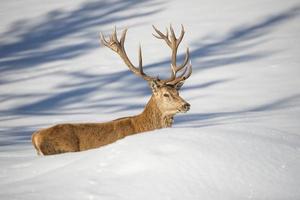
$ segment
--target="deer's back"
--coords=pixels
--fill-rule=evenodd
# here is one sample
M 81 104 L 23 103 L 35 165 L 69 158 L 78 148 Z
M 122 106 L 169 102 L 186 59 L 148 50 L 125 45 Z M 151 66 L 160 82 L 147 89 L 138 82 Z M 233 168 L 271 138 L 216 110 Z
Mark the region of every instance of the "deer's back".
M 123 118 L 112 122 L 102 123 L 94 123 L 72 124 L 60 124 L 46 129 L 42 129 L 34 133 L 32 137 L 32 141 L 38 152 L 44 155 L 48 155 L 69 152 L 73 152 L 85 150 L 99 147 L 113 142 L 135 132 L 132 122 L 131 118 Z

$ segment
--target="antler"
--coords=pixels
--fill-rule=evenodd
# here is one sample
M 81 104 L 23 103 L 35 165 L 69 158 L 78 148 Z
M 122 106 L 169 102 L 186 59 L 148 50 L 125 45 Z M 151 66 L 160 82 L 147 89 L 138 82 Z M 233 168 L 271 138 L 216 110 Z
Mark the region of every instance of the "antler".
M 103 44 L 104 45 L 109 48 L 116 52 L 118 54 L 119 54 L 122 59 L 132 72 L 142 78 L 147 81 L 153 80 L 156 79 L 147 75 L 143 72 L 142 59 L 142 53 L 140 44 L 139 46 L 138 56 L 139 58 L 139 67 L 134 66 L 128 57 L 125 50 L 124 45 L 126 34 L 128 29 L 123 30 L 120 40 L 118 40 L 116 31 L 116 27 L 115 27 L 113 32 L 110 36 L 109 40 L 107 41 L 104 37 L 102 33 L 100 33 L 100 37 Z
M 191 75 L 192 71 L 192 66 L 190 62 L 189 64 L 190 59 L 189 48 L 187 48 L 185 57 L 184 61 L 181 65 L 177 66 L 177 51 L 178 47 L 182 40 L 184 35 L 184 28 L 182 24 L 181 27 L 182 27 L 180 37 L 176 38 L 174 31 L 170 24 L 170 29 L 171 35 L 169 35 L 168 28 L 166 34 L 161 33 L 154 25 L 153 27 L 158 35 L 152 34 L 159 39 L 163 39 L 172 50 L 171 73 L 171 78 L 164 80 L 160 80 L 162 84 L 174 85 L 187 79 Z M 109 40 L 106 40 L 102 33 L 100 33 L 100 38 L 103 44 L 104 45 L 119 54 L 122 59 L 131 71 L 135 74 L 147 81 L 155 80 L 159 79 L 146 75 L 143 71 L 141 46 L 139 46 L 138 56 L 139 58 L 139 66 L 137 67 L 132 64 L 127 55 L 124 46 L 125 39 L 127 31 L 127 27 L 123 32 L 119 41 L 117 37 L 116 29 L 115 27 L 113 33 L 110 35 Z M 182 72 L 178 77 L 177 73 L 181 71 Z
M 173 28 L 170 24 L 170 29 L 171 35 L 169 35 L 169 31 L 167 28 L 166 33 L 167 34 L 164 34 L 160 31 L 153 25 L 153 27 L 155 31 L 158 35 L 153 34 L 154 37 L 164 40 L 171 49 L 172 50 L 171 65 L 171 70 L 172 70 L 170 79 L 164 80 L 162 81 L 167 84 L 173 85 L 181 81 L 188 79 L 192 72 L 192 67 L 191 62 L 189 63 L 190 59 L 189 48 L 187 48 L 185 57 L 184 61 L 181 65 L 177 66 L 177 51 L 178 47 L 182 40 L 185 32 L 184 29 L 183 25 L 181 25 L 181 31 L 180 35 L 177 39 Z M 182 71 L 183 69 L 183 71 L 177 78 L 176 76 L 178 72 Z

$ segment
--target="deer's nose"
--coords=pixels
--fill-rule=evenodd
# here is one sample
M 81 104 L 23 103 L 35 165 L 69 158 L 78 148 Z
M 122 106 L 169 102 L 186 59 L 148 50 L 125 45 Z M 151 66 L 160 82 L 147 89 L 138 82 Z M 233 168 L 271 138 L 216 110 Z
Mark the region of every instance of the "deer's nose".
M 190 104 L 189 103 L 185 103 L 183 106 L 186 111 L 188 111 L 190 108 Z

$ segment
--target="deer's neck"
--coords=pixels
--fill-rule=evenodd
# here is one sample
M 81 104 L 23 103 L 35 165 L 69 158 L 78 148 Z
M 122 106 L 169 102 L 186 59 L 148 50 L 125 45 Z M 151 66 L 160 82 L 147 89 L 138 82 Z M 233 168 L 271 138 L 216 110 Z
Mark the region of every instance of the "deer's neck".
M 159 108 L 156 101 L 154 97 L 152 96 L 146 106 L 144 110 L 141 114 L 136 116 L 134 119 L 136 122 L 137 127 L 136 128 L 137 132 L 149 131 L 152 130 L 162 128 L 171 127 L 173 122 L 173 116 L 175 115 L 167 115 L 162 112 Z

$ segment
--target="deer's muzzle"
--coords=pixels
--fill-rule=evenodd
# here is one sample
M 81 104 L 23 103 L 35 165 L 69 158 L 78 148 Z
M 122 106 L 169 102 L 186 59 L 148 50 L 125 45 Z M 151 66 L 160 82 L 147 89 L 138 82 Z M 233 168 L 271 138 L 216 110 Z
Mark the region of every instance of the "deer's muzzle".
M 184 103 L 186 104 L 183 104 L 179 111 L 184 113 L 188 111 L 190 108 L 190 104 L 188 103 Z

